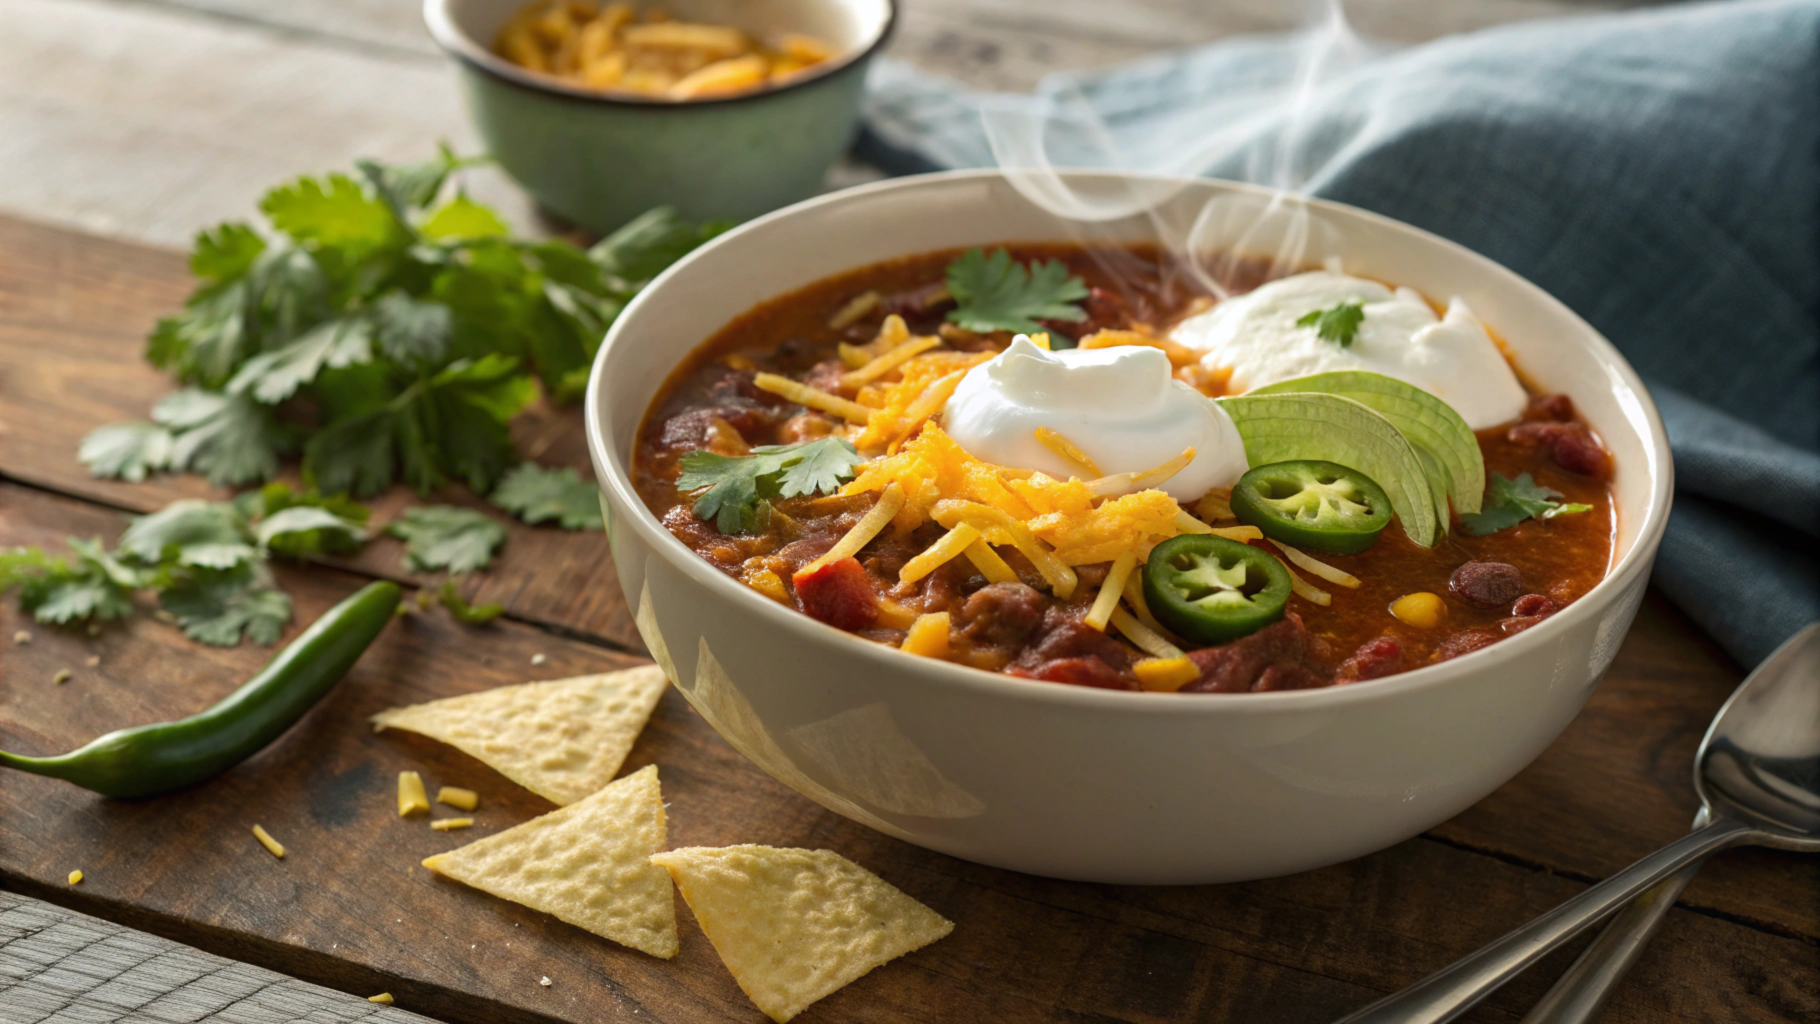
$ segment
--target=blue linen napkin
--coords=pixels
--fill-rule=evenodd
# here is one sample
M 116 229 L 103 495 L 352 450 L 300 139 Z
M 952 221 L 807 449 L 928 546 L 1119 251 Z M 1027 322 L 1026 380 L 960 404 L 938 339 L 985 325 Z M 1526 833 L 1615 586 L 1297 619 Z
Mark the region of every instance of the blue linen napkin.
M 1382 213 L 1457 241 L 1510 267 L 1560 298 L 1613 341 L 1647 380 L 1667 424 L 1677 472 L 1675 508 L 1656 563 L 1655 582 L 1742 664 L 1753 665 L 1820 613 L 1820 149 L 1820 0 L 1707 4 L 1513 25 L 1445 39 L 1380 57 L 1315 97 L 1308 138 L 1339 137 L 1368 117 L 1378 131 L 1323 163 L 1305 184 L 1307 192 Z M 1243 37 L 1102 72 L 1050 76 L 1038 96 L 1082 102 L 1103 120 L 1113 151 L 1144 158 L 1231 124 L 1233 96 L 1284 77 L 1299 52 L 1290 37 Z M 995 99 L 888 62 L 875 68 L 858 154 L 890 173 L 994 165 L 979 108 Z M 1218 177 L 1244 178 L 1256 152 L 1231 154 L 1201 170 Z M 1280 115 L 1247 128 L 1265 150 L 1285 125 Z

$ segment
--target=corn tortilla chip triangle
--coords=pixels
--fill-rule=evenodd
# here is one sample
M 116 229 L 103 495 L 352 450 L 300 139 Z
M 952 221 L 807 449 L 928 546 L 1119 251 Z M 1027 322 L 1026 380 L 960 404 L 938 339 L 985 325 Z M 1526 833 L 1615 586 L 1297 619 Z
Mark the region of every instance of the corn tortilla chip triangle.
M 425 867 L 496 896 L 550 914 L 566 922 L 635 949 L 667 960 L 679 951 L 670 876 L 648 859 L 666 843 L 666 818 L 655 764 L 613 783 L 584 800 L 556 810 L 515 827 L 423 861 Z
M 525 788 L 559 805 L 571 804 L 601 789 L 613 779 L 662 694 L 667 682 L 661 668 L 652 665 L 610 673 L 504 687 L 384 711 L 371 717 L 376 729 L 394 728 L 420 733 L 462 750 Z
M 830 851 L 743 845 L 723 848 L 687 848 L 656 854 L 651 861 L 668 869 L 702 929 L 749 999 L 779 1024 L 876 967 L 949 934 L 952 923 L 863 868 Z

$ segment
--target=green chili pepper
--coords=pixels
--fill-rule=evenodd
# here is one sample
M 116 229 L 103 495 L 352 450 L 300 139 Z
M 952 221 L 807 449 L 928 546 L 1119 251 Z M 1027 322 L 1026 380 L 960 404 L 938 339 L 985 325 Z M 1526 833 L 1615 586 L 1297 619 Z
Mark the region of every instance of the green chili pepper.
M 1158 620 L 1182 637 L 1201 644 L 1227 643 L 1281 619 L 1292 588 L 1288 570 L 1266 551 L 1226 538 L 1202 534 L 1185 534 L 1163 542 L 1153 549 L 1143 571 L 1145 602 Z
M 1305 460 L 1275 463 L 1255 468 L 1243 475 L 1231 494 L 1230 504 L 1236 517 L 1263 532 L 1268 537 L 1299 548 L 1330 554 L 1354 554 L 1368 549 L 1391 521 L 1391 500 L 1377 483 L 1360 472 L 1332 462 Z
M 146 725 L 109 733 L 70 753 L 52 757 L 31 757 L 0 752 L 0 765 L 65 780 L 111 797 L 130 798 L 157 795 L 206 781 L 262 749 L 308 711 L 348 670 L 392 618 L 402 593 L 395 583 L 375 581 L 330 609 L 274 658 L 261 672 L 213 707 L 183 720 Z

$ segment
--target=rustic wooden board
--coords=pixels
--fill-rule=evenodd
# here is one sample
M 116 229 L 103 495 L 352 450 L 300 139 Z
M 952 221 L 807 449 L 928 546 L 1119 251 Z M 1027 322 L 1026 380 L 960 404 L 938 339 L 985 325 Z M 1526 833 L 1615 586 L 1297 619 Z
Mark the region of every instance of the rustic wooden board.
M 274 748 L 204 788 L 135 804 L 104 800 L 58 782 L 9 773 L 0 779 L 0 885 L 348 992 L 393 991 L 401 1006 L 447 1020 L 757 1020 L 685 913 L 682 956 L 668 964 L 615 946 L 543 917 L 431 876 L 414 865 L 425 855 L 533 816 L 549 806 L 456 752 L 409 734 L 372 735 L 363 718 L 385 706 L 507 683 L 615 667 L 632 659 L 515 623 L 471 631 L 432 611 L 400 621 L 328 700 Z M 1057 882 L 986 868 L 918 850 L 827 813 L 754 770 L 671 693 L 626 765 L 661 765 L 675 846 L 750 841 L 833 848 L 865 864 L 958 922 L 956 933 L 824 1001 L 803 1020 L 1328 1020 L 1455 957 L 1579 891 L 1574 879 L 1428 837 L 1325 871 L 1243 885 L 1195 888 L 1110 887 Z M 12 606 L 0 612 L 0 642 L 25 627 L 32 642 L 6 647 L 0 689 L 8 749 L 53 752 L 113 726 L 191 712 L 217 698 L 265 658 L 264 651 L 200 649 L 149 617 L 90 635 L 27 624 Z M 1620 995 L 1612 1020 L 1790 1020 L 1820 1012 L 1820 979 L 1811 932 L 1791 936 L 1717 912 L 1683 908 Z M 0 543 L 45 543 L 69 531 L 112 536 L 117 514 L 17 485 L 0 485 Z M 466 836 L 395 818 L 393 779 L 404 767 L 482 792 L 480 824 Z M 322 569 L 284 572 L 305 622 L 360 580 Z M 1509 1020 L 1540 994 L 1548 975 L 1538 970 L 1511 986 L 1470 1019 Z M 292 851 L 281 863 L 258 847 L 247 830 L 260 822 Z M 1668 689 L 1715 690 L 1723 677 L 1670 681 Z M 1644 638 L 1679 626 L 1652 607 Z M 1585 717 L 1557 747 L 1578 745 L 1590 724 Z M 1734 869 L 1724 857 L 1707 869 L 1717 878 Z M 77 866 L 88 875 L 76 888 L 62 881 Z M 64 666 L 76 676 L 61 686 L 49 681 Z M 1790 872 L 1794 857 L 1769 865 Z

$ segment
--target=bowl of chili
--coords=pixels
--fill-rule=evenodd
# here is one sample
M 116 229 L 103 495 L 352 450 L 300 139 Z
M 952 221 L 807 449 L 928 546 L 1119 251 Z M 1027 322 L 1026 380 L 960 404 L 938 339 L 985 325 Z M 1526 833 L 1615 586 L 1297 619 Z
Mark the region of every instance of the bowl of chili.
M 1430 641 L 1420 662 L 1385 678 L 1249 693 L 1131 692 L 911 655 L 839 619 L 838 606 L 818 618 L 741 574 L 742 542 L 683 504 L 653 509 L 654 450 L 675 396 L 711 392 L 696 345 L 734 328 L 789 340 L 826 315 L 829 295 L 804 287 L 879 266 L 911 272 L 927 254 L 1011 244 L 1066 260 L 1081 231 L 1030 203 L 998 172 L 957 172 L 888 181 L 808 201 L 751 222 L 706 245 L 659 277 L 626 309 L 600 349 L 585 400 L 588 437 L 618 574 L 647 647 L 685 697 L 732 745 L 770 774 L 828 808 L 899 838 L 965 859 L 1055 877 L 1117 883 L 1191 884 L 1288 874 L 1363 855 L 1417 834 L 1473 804 L 1531 762 L 1575 717 L 1615 654 L 1640 602 L 1667 517 L 1672 469 L 1662 424 L 1638 376 L 1606 340 L 1558 301 L 1495 262 L 1423 231 L 1353 208 L 1315 201 L 1308 208 L 1351 273 L 1471 304 L 1543 407 L 1557 394 L 1573 396 L 1575 429 L 1599 438 L 1610 475 L 1566 496 L 1597 511 L 1550 534 L 1534 519 L 1521 569 L 1567 580 L 1562 607 L 1542 594 L 1505 593 L 1507 564 L 1478 556 L 1506 549 L 1461 531 L 1429 549 L 1409 543 L 1401 514 L 1385 527 L 1388 482 L 1309 459 L 1286 459 L 1233 490 L 1231 514 L 1268 537 L 1285 523 L 1306 531 L 1295 539 L 1333 564 L 1374 568 L 1349 601 L 1385 622 L 1405 575 L 1435 572 L 1433 550 L 1457 565 L 1427 589 L 1468 636 L 1451 650 Z M 1287 618 L 1259 629 L 1253 606 L 1199 617 L 1192 579 L 1233 573 L 1250 604 L 1283 587 L 1279 563 L 1193 533 L 1155 545 L 1142 581 L 1157 622 L 1198 645 L 1243 632 L 1254 655 L 1292 632 Z M 1157 224 L 1187 226 L 1210 199 L 1260 197 L 1260 190 L 1228 182 L 1141 180 L 1168 195 L 1149 215 L 1095 224 L 1095 246 L 1142 246 L 1156 242 Z M 1479 431 L 1486 467 L 1496 472 L 1530 465 L 1515 438 L 1572 433 L 1538 412 L 1538 429 Z M 775 474 L 750 479 L 789 514 L 783 479 L 811 480 L 827 459 L 777 445 Z M 1318 532 L 1294 509 L 1310 487 L 1345 495 L 1350 503 Z M 1096 171 L 1070 175 L 1079 187 L 1118 187 L 1131 179 Z M 876 493 L 842 511 L 850 524 L 887 499 Z M 1344 633 L 1362 612 L 1333 614 L 1333 635 Z M 1567 475 L 1529 481 L 1574 488 Z M 1309 663 L 1331 683 L 1341 669 Z M 793 315 L 811 294 L 824 305 Z

